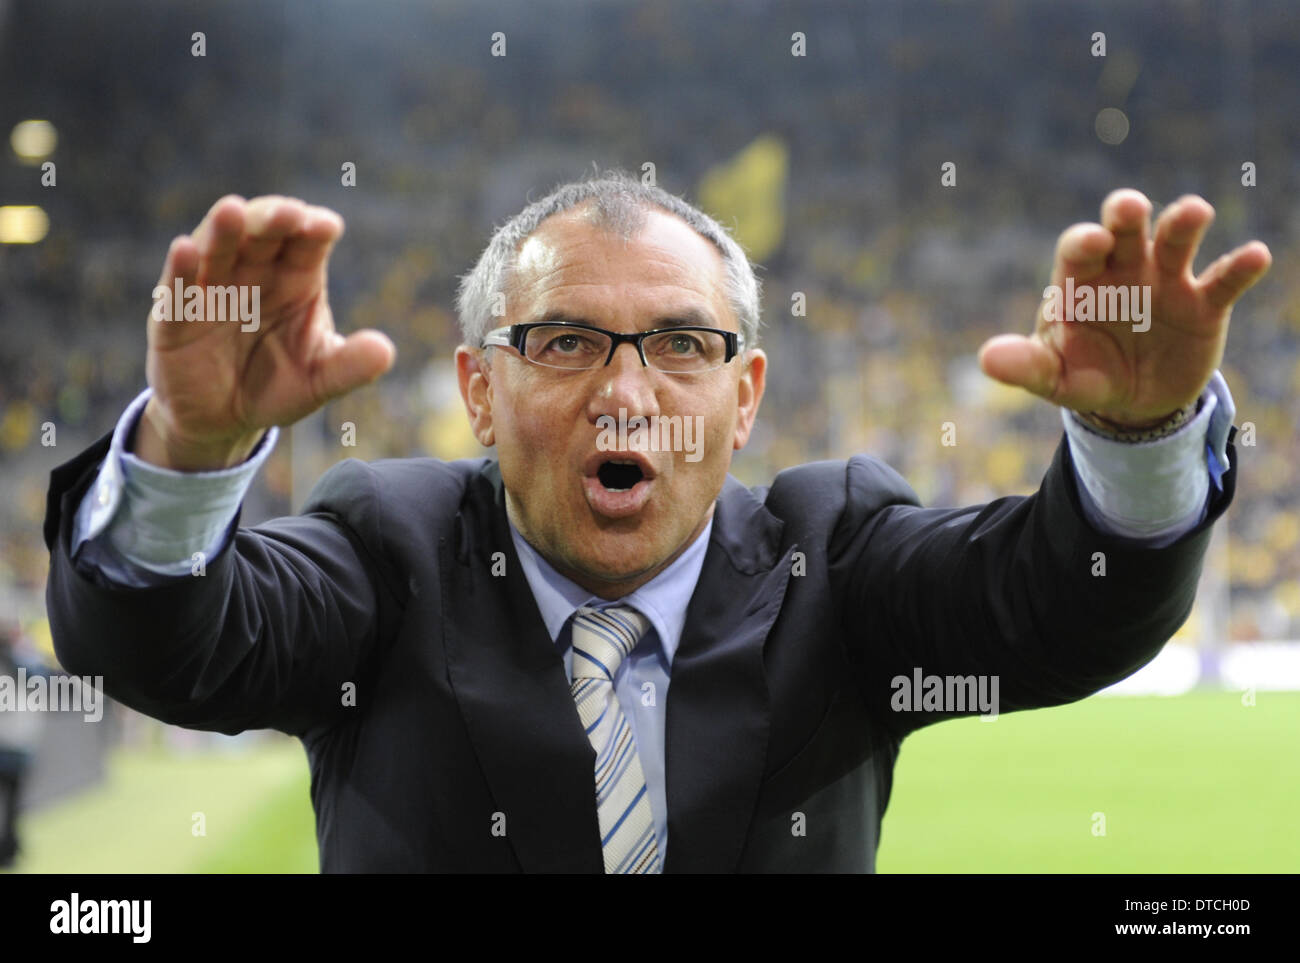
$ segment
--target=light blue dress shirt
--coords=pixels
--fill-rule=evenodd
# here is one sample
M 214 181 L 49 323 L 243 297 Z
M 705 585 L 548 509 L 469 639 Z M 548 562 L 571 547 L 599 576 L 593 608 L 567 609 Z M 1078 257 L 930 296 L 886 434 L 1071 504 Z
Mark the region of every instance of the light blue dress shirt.
M 142 587 L 190 574 L 198 561 L 214 559 L 231 542 L 237 510 L 257 470 L 268 457 L 279 435 L 272 427 L 246 462 L 223 471 L 184 473 L 149 465 L 124 449 L 151 392 L 147 389 L 129 406 L 116 427 L 108 456 L 78 509 L 73 532 L 73 557 L 92 565 L 118 585 Z M 1204 391 L 1200 410 L 1187 425 L 1165 438 L 1139 444 L 1117 443 L 1090 430 L 1070 412 L 1061 409 L 1085 517 L 1099 530 L 1157 548 L 1172 543 L 1204 520 L 1211 483 L 1218 489 L 1228 465 L 1226 444 L 1236 409 L 1224 380 L 1217 371 Z M 572 680 L 571 616 L 579 606 L 632 605 L 648 618 L 651 628 L 617 671 L 615 692 L 634 732 L 647 786 L 662 861 L 668 853 L 665 766 L 665 710 L 673 658 L 682 634 L 686 609 L 699 577 L 712 528 L 712 518 L 697 539 L 661 574 L 618 602 L 602 601 L 560 574 L 510 525 L 511 535 L 525 575 L 552 640 L 562 648 L 566 675 Z

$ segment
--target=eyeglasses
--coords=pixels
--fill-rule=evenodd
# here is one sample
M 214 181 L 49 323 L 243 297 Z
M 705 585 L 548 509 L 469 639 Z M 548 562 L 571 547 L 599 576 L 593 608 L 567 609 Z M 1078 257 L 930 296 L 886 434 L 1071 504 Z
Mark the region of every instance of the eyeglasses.
M 613 332 L 585 324 L 570 322 L 538 322 L 511 325 L 488 332 L 483 338 L 483 346 L 513 347 L 529 362 L 548 367 L 573 370 L 589 369 L 610 364 L 617 348 L 625 342 L 635 346 L 643 366 L 674 374 L 691 374 L 715 369 L 729 362 L 744 348 L 743 335 L 738 332 L 698 326 L 677 326 L 631 334 Z

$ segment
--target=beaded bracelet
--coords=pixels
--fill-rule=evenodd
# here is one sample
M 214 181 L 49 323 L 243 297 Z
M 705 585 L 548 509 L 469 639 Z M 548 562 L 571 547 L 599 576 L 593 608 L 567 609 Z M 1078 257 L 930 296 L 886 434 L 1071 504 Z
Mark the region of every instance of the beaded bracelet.
M 1172 434 L 1184 426 L 1199 412 L 1202 402 L 1199 398 L 1197 401 L 1181 408 L 1160 424 L 1147 428 L 1135 430 L 1123 428 L 1093 413 L 1077 413 L 1080 423 L 1091 432 L 1114 441 L 1134 444 L 1156 440 Z

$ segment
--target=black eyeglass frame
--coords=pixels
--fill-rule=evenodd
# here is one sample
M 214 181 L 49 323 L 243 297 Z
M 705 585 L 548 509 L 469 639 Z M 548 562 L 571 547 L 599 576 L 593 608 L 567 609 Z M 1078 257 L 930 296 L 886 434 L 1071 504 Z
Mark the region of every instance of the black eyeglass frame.
M 644 367 L 659 371 L 665 370 L 649 365 L 644 354 L 643 343 L 647 337 L 665 333 L 694 331 L 715 333 L 723 336 L 727 348 L 721 365 L 727 364 L 744 350 L 744 333 L 696 325 L 677 325 L 630 334 L 621 333 L 578 322 L 537 322 L 519 323 L 486 332 L 481 347 L 493 346 L 512 347 L 529 363 L 558 370 L 582 371 L 607 366 L 611 363 L 615 352 L 624 342 L 633 344 Z M 610 349 L 604 365 L 596 365 L 586 368 L 567 368 L 543 364 L 527 357 L 525 349 L 528 332 L 538 327 L 558 327 L 590 331 L 602 334 L 612 339 Z M 696 374 L 716 369 L 720 366 L 693 371 L 663 371 L 669 374 Z

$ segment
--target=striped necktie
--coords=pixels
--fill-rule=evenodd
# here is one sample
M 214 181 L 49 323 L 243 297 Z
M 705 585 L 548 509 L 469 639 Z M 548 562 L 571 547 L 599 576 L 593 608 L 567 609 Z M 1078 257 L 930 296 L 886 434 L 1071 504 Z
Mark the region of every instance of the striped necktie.
M 572 625 L 573 665 L 571 689 L 582 724 L 595 751 L 595 793 L 606 873 L 660 873 L 661 866 L 647 788 L 633 733 L 614 691 L 613 679 L 624 657 L 633 649 L 650 624 L 637 610 L 624 606 L 604 609 L 578 608 Z

